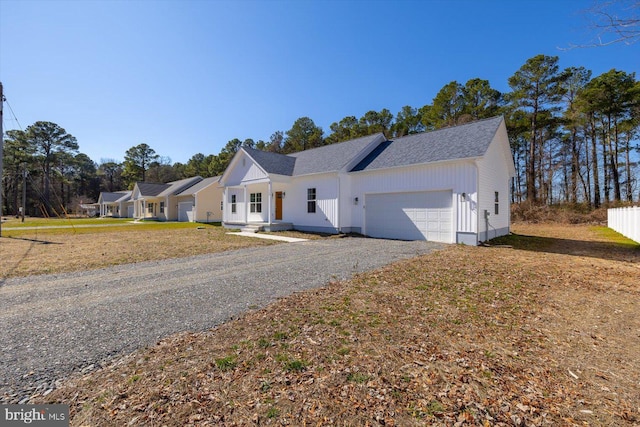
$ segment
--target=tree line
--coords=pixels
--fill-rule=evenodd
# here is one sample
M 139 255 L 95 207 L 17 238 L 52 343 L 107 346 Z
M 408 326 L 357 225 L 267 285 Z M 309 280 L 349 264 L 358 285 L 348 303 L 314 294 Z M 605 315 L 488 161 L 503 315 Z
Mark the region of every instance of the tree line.
M 268 141 L 236 138 L 228 142 L 218 154 L 195 154 L 185 163 L 171 163 L 171 158 L 159 156 L 146 142 L 126 150 L 123 162 L 103 158 L 98 164 L 79 151 L 77 140 L 58 124 L 38 121 L 24 130 L 7 130 L 4 153 L 4 213 L 17 213 L 25 170 L 29 178 L 29 215 L 50 215 L 71 210 L 81 202 L 95 202 L 100 192 L 131 189 L 136 182 L 167 182 L 198 175 L 204 177 L 221 175 L 241 146 L 285 154 L 379 133 L 391 139 L 501 115 L 505 117 L 517 173 L 512 185 L 513 202 L 529 201 L 533 203 L 583 203 L 595 208 L 612 202 L 633 201 L 638 191 L 638 132 L 640 128 L 640 84 L 633 73 L 613 69 L 595 77 L 584 67 L 559 68 L 557 56 L 537 55 L 527 60 L 508 80 L 510 92 L 502 93 L 491 87 L 489 80 L 474 78 L 464 83 L 453 81 L 443 86 L 430 103 L 418 108 L 406 105 L 394 115 L 387 109 L 366 112 L 362 117 L 348 116 L 331 124 L 328 136 L 309 116 L 297 119 L 288 131 L 275 131 Z

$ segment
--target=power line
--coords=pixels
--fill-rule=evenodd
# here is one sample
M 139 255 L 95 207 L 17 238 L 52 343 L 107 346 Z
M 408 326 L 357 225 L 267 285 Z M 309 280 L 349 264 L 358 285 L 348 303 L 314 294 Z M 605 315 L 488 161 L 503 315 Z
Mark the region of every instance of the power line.
M 13 110 L 7 99 L 5 98 L 4 100 L 8 107 L 13 117 L 13 118 L 17 124 L 19 129 L 23 131 L 24 131 Z

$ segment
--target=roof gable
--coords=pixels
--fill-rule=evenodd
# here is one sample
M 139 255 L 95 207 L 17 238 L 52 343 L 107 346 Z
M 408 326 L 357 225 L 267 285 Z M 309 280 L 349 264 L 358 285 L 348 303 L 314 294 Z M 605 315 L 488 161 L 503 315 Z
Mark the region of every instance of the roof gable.
M 288 155 L 263 151 L 248 147 L 241 148 L 268 174 L 276 174 L 280 175 L 291 176 L 293 172 L 296 159 Z
M 382 143 L 352 169 L 350 171 L 359 171 L 379 169 L 462 159 L 482 157 L 486 152 L 500 126 L 504 119 L 499 117 L 482 120 L 471 123 L 424 133 L 409 135 Z

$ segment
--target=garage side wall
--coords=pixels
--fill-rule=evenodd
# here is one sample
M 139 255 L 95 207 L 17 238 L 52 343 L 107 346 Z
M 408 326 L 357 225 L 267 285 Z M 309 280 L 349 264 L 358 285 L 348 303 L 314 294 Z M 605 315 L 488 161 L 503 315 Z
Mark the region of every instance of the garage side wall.
M 195 209 L 195 222 L 217 222 L 222 221 L 222 212 L 221 208 L 222 196 L 222 188 L 216 184 L 207 187 L 201 190 L 196 194 Z M 207 212 L 211 213 L 207 217 Z
M 478 161 L 479 189 L 479 241 L 485 241 L 500 236 L 508 234 L 510 230 L 510 177 L 508 165 L 509 159 L 504 158 L 511 153 L 505 153 L 505 146 L 508 147 L 508 141 L 504 140 L 507 135 L 498 133 L 490 145 L 484 157 Z M 486 211 L 489 215 L 484 217 Z
M 447 190 L 452 191 L 452 210 L 453 242 L 472 244 L 476 244 L 477 222 L 477 208 L 476 189 L 477 172 L 476 165 L 471 161 L 461 161 L 430 165 L 422 165 L 382 170 L 351 173 L 349 186 L 351 193 L 350 224 L 354 231 L 363 232 L 365 215 L 363 202 L 365 194 L 404 192 L 442 191 Z M 356 206 L 354 201 L 357 196 L 359 201 Z M 465 198 L 460 197 L 465 193 Z

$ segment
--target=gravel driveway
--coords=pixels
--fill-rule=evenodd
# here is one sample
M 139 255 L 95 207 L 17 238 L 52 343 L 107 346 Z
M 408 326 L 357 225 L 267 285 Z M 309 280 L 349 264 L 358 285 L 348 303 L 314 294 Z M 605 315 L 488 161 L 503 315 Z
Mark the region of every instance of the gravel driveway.
M 264 306 L 275 299 L 298 291 L 322 286 L 331 280 L 349 278 L 352 274 L 377 268 L 397 260 L 426 253 L 443 246 L 435 243 L 395 241 L 359 238 L 334 238 L 296 243 L 290 243 L 170 260 L 123 265 L 104 269 L 68 274 L 37 276 L 0 281 L 0 395 L 3 403 L 23 401 L 36 391 L 42 393 L 55 387 L 56 382 L 75 371 L 91 371 L 116 357 L 155 343 L 161 338 L 180 331 L 199 331 L 209 329 L 251 308 Z

